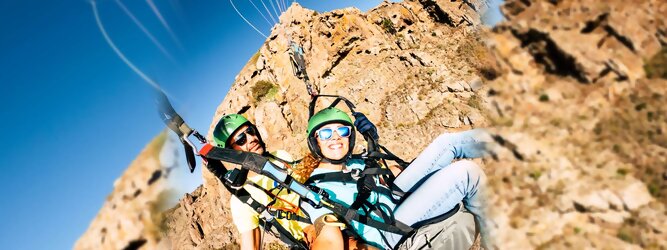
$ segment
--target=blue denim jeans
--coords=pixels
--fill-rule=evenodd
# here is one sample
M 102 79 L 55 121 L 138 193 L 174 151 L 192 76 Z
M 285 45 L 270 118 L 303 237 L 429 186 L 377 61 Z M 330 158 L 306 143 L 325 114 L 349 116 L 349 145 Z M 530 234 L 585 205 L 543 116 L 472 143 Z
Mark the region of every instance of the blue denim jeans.
M 445 133 L 436 138 L 396 179 L 394 183 L 400 190 L 412 192 L 409 196 L 403 198 L 394 211 L 395 218 L 405 224 L 410 225 L 439 216 L 453 209 L 455 205 L 462 201 L 467 209 L 476 216 L 483 230 L 485 225 L 483 220 L 484 198 L 481 194 L 485 184 L 486 176 L 480 167 L 472 161 L 459 161 L 452 164 L 453 159 L 476 158 L 486 155 L 486 145 L 481 140 L 485 132 L 477 129 L 456 133 Z M 390 233 L 385 233 L 392 248 L 402 236 Z

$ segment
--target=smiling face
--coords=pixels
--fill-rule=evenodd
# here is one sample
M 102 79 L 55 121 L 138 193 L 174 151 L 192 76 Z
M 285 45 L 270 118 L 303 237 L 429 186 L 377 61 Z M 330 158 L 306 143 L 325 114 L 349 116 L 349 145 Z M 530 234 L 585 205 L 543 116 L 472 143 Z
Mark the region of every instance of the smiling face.
M 339 160 L 346 156 L 349 150 L 349 133 L 347 137 L 341 137 L 337 129 L 346 125 L 340 123 L 331 123 L 333 124 L 328 124 L 322 127 L 316 131 L 315 135 L 317 139 L 317 142 L 323 156 L 329 159 L 334 160 Z M 323 139 L 317 134 L 324 129 L 333 129 L 330 139 Z
M 265 150 L 261 144 L 258 135 L 257 137 L 258 132 L 255 127 L 247 125 L 243 125 L 233 133 L 230 137 L 230 144 L 233 150 L 237 150 L 251 152 L 259 154 L 263 154 Z

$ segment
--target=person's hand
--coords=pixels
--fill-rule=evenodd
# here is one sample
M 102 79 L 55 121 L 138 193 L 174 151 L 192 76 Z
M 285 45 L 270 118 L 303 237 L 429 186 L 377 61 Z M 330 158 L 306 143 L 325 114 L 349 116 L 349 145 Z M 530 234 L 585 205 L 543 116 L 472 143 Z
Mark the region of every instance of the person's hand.
M 373 139 L 378 141 L 379 137 L 376 126 L 362 113 L 358 112 L 355 112 L 351 114 L 355 117 L 354 125 L 360 133 L 364 134 L 368 133 L 371 137 Z
M 303 228 L 304 236 L 304 240 L 305 240 L 307 245 L 309 246 L 315 241 L 316 237 L 316 231 L 314 226 L 312 225 L 308 225 L 307 227 Z

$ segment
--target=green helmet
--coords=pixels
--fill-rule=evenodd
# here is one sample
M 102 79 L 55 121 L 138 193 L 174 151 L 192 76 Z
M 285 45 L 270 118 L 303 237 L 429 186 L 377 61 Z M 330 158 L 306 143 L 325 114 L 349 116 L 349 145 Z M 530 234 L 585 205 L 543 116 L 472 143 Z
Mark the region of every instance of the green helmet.
M 355 141 L 355 130 L 351 118 L 343 111 L 334 107 L 329 107 L 318 112 L 309 119 L 307 131 L 308 137 L 308 145 L 311 153 L 331 163 L 338 164 L 346 161 L 351 154 Z M 352 127 L 352 132 L 349 139 L 349 150 L 345 157 L 339 160 L 335 160 L 329 159 L 323 156 L 317 143 L 317 139 L 314 133 L 321 127 L 333 123 L 341 123 Z
M 230 114 L 222 117 L 216 125 L 214 129 L 213 134 L 214 140 L 219 147 L 227 147 L 229 138 L 235 131 L 244 125 L 248 124 L 254 126 L 253 124 L 249 122 L 246 118 L 241 115 L 237 114 Z

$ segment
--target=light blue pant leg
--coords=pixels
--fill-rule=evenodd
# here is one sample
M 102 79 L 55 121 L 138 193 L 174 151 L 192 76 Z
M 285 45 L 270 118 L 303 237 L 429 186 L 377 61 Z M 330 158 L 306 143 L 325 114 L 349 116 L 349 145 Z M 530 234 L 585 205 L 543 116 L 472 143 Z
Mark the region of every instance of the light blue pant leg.
M 486 176 L 480 167 L 475 162 L 463 160 L 454 163 L 449 166 L 434 173 L 395 209 L 394 214 L 396 219 L 408 225 L 412 225 L 419 222 L 439 216 L 451 210 L 457 204 L 462 201 L 467 209 L 476 216 L 480 223 L 484 223 L 483 217 L 484 213 L 484 198 L 482 194 L 486 180 Z M 396 234 L 386 233 L 387 238 L 392 248 L 400 240 L 401 236 Z M 486 225 L 481 224 L 482 228 Z
M 469 158 L 476 158 L 484 156 L 486 152 L 485 148 L 486 144 L 480 140 L 485 132 L 480 129 L 475 129 L 462 132 L 452 133 L 445 133 L 439 136 L 421 152 L 417 158 L 395 179 L 394 184 L 403 191 L 411 192 L 423 182 L 425 177 L 437 170 L 444 168 L 450 164 L 454 159 Z

